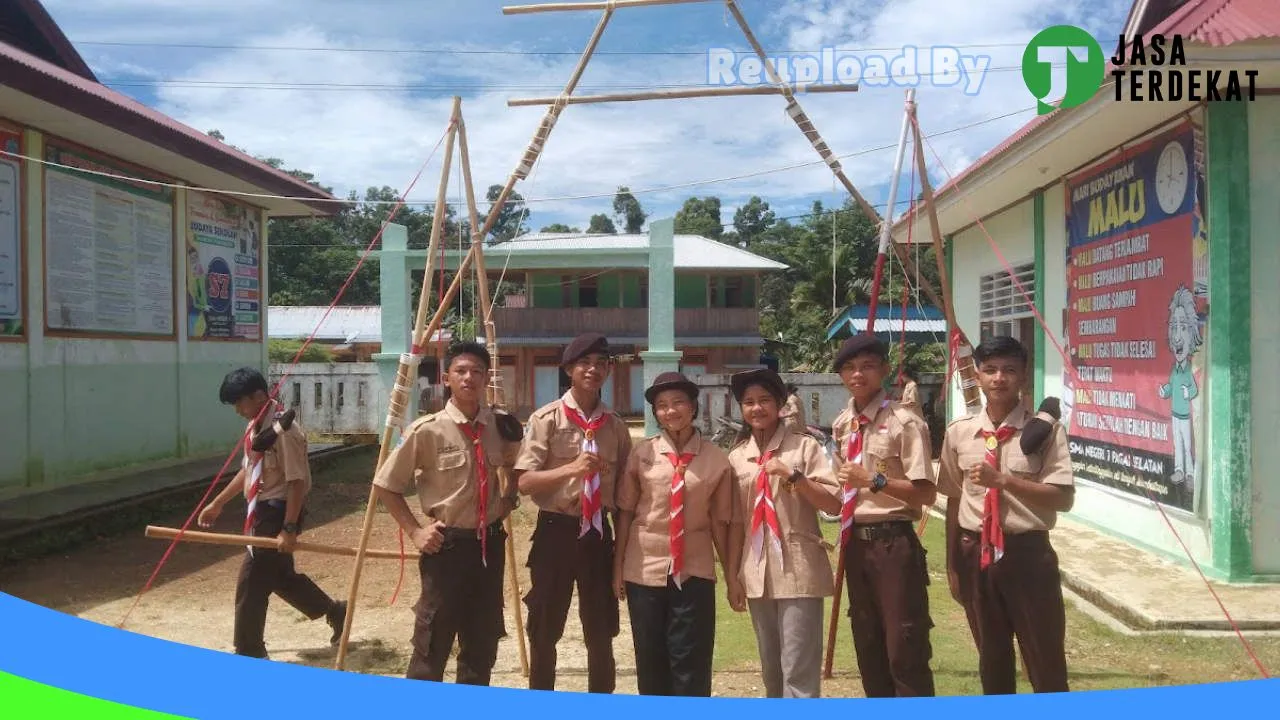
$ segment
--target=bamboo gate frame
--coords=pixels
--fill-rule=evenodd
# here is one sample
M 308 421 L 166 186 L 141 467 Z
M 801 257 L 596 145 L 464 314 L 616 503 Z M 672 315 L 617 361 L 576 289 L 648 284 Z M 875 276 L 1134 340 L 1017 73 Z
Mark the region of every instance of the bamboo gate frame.
M 782 80 L 734 0 L 608 0 L 503 7 L 503 15 L 569 11 L 604 10 L 560 96 L 508 100 L 508 107 L 550 105 L 523 154 L 493 204 L 483 226 L 479 228 L 461 100 L 455 95 L 449 121 L 443 167 L 435 207 L 443 208 L 455 144 L 459 146 L 472 240 L 430 321 L 426 321 L 434 259 L 439 246 L 445 213 L 434 212 L 423 283 L 409 353 L 402 355 L 391 394 L 375 474 L 380 470 L 390 452 L 395 431 L 406 429 L 409 395 L 423 347 L 438 329 L 464 278 L 474 263 L 487 344 L 494 363 L 486 389 L 486 402 L 499 410 L 505 406 L 492 304 L 483 255 L 483 240 L 493 227 L 517 182 L 526 178 L 540 158 L 548 137 L 567 105 L 671 99 L 764 95 L 782 95 L 787 101 L 786 112 L 865 215 L 881 225 L 881 235 L 889 235 L 888 219 L 882 218 L 846 176 L 838 160 L 801 107 L 796 92 Z M 572 96 L 615 9 L 713 2 L 722 1 L 762 63 L 772 86 L 705 88 Z M 973 348 L 956 323 L 932 186 L 929 182 L 914 98 L 909 92 L 902 141 L 909 126 L 931 232 L 931 238 L 943 291 L 941 295 L 919 272 L 911 255 L 892 239 L 880 251 L 891 250 L 905 271 L 919 277 L 919 288 L 946 314 L 953 370 L 958 371 L 967 412 L 974 414 L 982 406 L 970 357 Z M 334 668 L 344 669 L 364 559 L 403 559 L 417 554 L 367 548 L 378 501 L 371 482 L 359 546 L 354 549 L 300 542 L 295 550 L 355 557 L 347 607 Z M 522 672 L 527 678 L 529 671 L 510 515 L 504 521 L 506 531 L 507 579 L 513 600 Z M 228 534 L 185 532 L 148 526 L 146 537 L 175 537 L 192 542 L 273 547 L 275 540 Z M 841 548 L 836 573 L 823 676 L 831 679 L 845 559 Z M 857 92 L 857 84 L 804 87 L 799 93 Z M 507 491 L 511 479 L 501 472 L 499 485 Z M 871 333 L 874 319 L 870 317 L 866 333 Z

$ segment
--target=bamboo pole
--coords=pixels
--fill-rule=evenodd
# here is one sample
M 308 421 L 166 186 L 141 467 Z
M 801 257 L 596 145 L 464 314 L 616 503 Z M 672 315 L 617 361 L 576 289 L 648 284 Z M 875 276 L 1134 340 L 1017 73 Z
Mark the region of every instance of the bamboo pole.
M 445 303 L 440 306 L 432 323 L 435 327 L 423 333 L 423 325 L 430 293 L 431 258 L 434 253 L 429 250 L 427 254 L 427 270 L 419 300 L 409 361 L 402 357 L 388 406 L 388 415 L 382 436 L 374 475 L 380 470 L 390 452 L 395 428 L 403 426 L 408 405 L 408 393 L 414 379 L 409 374 L 417 367 L 414 358 L 439 325 Z M 371 481 L 360 541 L 354 561 L 343 627 L 335 660 L 335 669 L 342 670 L 345 662 L 363 564 L 377 506 L 377 490 Z M 447 189 L 450 165 L 460 112 L 461 97 L 455 97 L 451 113 L 442 173 L 437 196 L 441 199 Z M 437 247 L 442 226 L 441 204 L 437 203 L 429 247 Z
M 613 0 L 612 2 L 604 1 L 569 3 L 565 2 L 534 5 L 503 6 L 503 15 L 531 14 L 549 12 L 603 10 L 611 10 L 619 8 L 639 7 L 713 2 L 717 0 Z
M 869 219 L 879 221 L 879 215 L 871 205 L 861 194 L 843 172 L 837 159 L 827 146 L 808 117 L 803 111 L 790 88 L 784 83 L 774 68 L 772 60 L 766 54 L 734 0 L 725 0 L 727 6 L 743 32 L 745 37 L 761 61 L 772 83 L 780 88 L 781 92 L 788 101 L 788 113 L 831 169 L 841 183 L 855 200 Z
M 649 91 L 579 96 L 568 98 L 565 102 L 570 105 L 597 103 L 676 99 L 745 96 L 774 95 L 784 94 L 781 88 L 774 86 L 746 86 L 737 87 L 710 88 L 706 87 Z M 829 85 L 810 85 L 800 88 L 801 94 L 857 92 L 860 87 L 854 83 Z M 508 107 L 513 107 L 554 104 L 559 98 L 553 97 L 537 97 L 507 100 Z
M 183 531 L 173 528 L 148 525 L 145 530 L 145 538 L 171 539 L 178 536 L 183 541 L 201 544 L 243 546 L 248 545 L 269 549 L 278 549 L 278 544 L 276 538 L 268 537 L 194 531 Z M 295 544 L 294 553 L 301 551 L 332 555 L 349 556 L 356 556 L 359 549 L 299 541 Z M 400 551 L 377 550 L 366 550 L 363 557 L 381 559 L 400 559 Z M 415 550 L 413 556 L 418 556 Z
M 474 253 L 480 303 L 485 335 L 491 357 L 490 382 L 486 388 L 486 400 L 491 406 L 504 407 L 501 384 L 501 366 L 498 352 L 495 326 L 492 320 L 492 305 L 482 247 L 483 235 L 476 232 L 479 221 L 472 179 L 465 121 L 460 121 L 459 126 L 459 147 L 470 227 L 472 228 L 472 248 Z M 517 569 L 517 559 L 511 515 L 504 517 L 504 526 L 506 533 L 507 576 L 515 621 L 520 662 L 523 676 L 528 678 L 530 670 L 523 618 L 521 593 Z M 499 470 L 501 484 L 504 494 L 509 491 L 512 480 L 504 467 Z
M 943 307 L 948 326 L 949 344 L 953 333 L 958 340 L 954 361 L 961 380 L 961 388 L 967 412 L 972 416 L 982 410 L 982 401 L 976 373 L 972 360 L 972 345 L 958 324 L 955 317 L 950 286 L 950 279 L 946 272 L 944 258 L 944 249 L 932 186 L 928 178 L 922 138 L 914 106 L 910 114 L 915 143 L 915 152 L 917 167 L 922 183 L 923 203 L 928 213 L 933 246 L 945 303 Z

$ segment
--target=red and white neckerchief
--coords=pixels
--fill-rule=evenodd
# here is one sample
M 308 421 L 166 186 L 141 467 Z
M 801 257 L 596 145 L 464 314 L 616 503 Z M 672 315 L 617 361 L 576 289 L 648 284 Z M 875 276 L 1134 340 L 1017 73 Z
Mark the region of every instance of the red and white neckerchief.
M 670 503 L 669 542 L 671 558 L 670 574 L 677 588 L 682 589 L 684 538 L 684 518 L 683 514 L 684 504 L 685 474 L 688 466 L 696 457 L 693 453 L 684 453 L 678 456 L 673 452 L 667 452 L 663 455 L 671 462 L 675 469 L 672 475 Z
M 860 415 L 851 421 L 849 440 L 847 446 L 846 461 L 862 466 L 862 454 L 865 431 L 871 424 L 872 420 L 864 414 Z M 840 543 L 842 547 L 851 537 L 859 489 L 845 486 L 842 489 L 842 503 L 840 519 Z M 886 398 L 881 404 L 877 412 L 888 406 L 889 402 Z
M 757 461 L 759 468 L 755 483 L 756 489 L 751 525 L 752 551 L 758 563 L 764 559 L 763 548 L 765 530 L 772 533 L 774 547 L 781 552 L 781 534 L 770 482 L 765 466 L 777 451 L 771 450 L 762 454 Z
M 474 450 L 474 459 L 479 486 L 478 490 L 477 511 L 477 536 L 481 543 L 481 555 L 482 565 L 487 567 L 487 521 L 488 499 L 489 493 L 487 460 L 481 440 L 484 424 L 477 421 L 473 426 L 468 423 L 457 423 L 458 427 L 472 443 Z
M 1000 519 L 1000 491 L 996 488 L 988 488 L 984 498 L 984 508 L 980 539 L 980 569 L 985 569 L 1002 558 L 1004 552 L 1004 537 Z M 1014 434 L 1015 428 L 1005 425 L 995 431 L 981 430 L 985 443 L 986 450 L 984 462 L 999 471 L 1000 463 L 999 447 Z
M 583 477 L 582 482 L 581 521 L 579 539 L 594 527 L 603 539 L 602 519 L 601 480 L 599 472 L 595 472 Z M 584 418 L 582 413 L 566 404 L 563 408 L 568 419 L 584 431 L 583 452 L 598 453 L 598 444 L 595 438 L 596 432 L 603 426 L 607 419 L 607 415 L 601 412 L 589 421 Z
M 258 417 L 246 423 L 243 444 L 242 468 L 246 474 L 245 479 L 247 503 L 246 516 L 242 534 L 250 535 L 256 515 L 256 509 L 257 501 L 263 485 L 263 473 L 265 453 L 255 452 L 252 448 L 254 436 L 254 427 Z M 275 410 L 275 401 L 270 401 L 261 415 L 265 415 Z M 253 546 L 247 546 L 249 553 L 253 556 Z

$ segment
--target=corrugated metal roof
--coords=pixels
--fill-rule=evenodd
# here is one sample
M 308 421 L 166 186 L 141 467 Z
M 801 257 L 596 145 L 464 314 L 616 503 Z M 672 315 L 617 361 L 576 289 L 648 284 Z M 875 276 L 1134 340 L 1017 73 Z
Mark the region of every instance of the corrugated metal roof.
M 270 306 L 268 318 L 268 337 L 274 339 L 305 339 L 316 331 L 314 341 L 346 343 L 381 343 L 381 306 L 336 306 L 325 316 L 328 306 Z M 451 332 L 438 330 L 432 337 L 431 342 L 451 341 Z M 322 318 L 323 323 L 317 332 L 316 329 Z
M 649 248 L 649 236 L 645 234 L 528 233 L 506 242 L 486 246 L 486 252 L 505 255 L 509 252 L 514 255 L 575 251 L 588 252 L 607 252 L 612 250 L 639 251 Z M 673 239 L 674 255 L 674 268 L 679 269 L 779 270 L 788 269 L 786 265 L 733 246 L 696 235 L 676 234 Z
M 231 174 L 270 192 L 286 192 L 291 196 L 329 200 L 337 199 L 302 180 L 258 160 L 122 94 L 6 43 L 0 43 L 0 78 L 4 78 L 4 84 L 14 89 L 139 138 L 149 143 Z M 332 214 L 337 208 L 331 203 L 316 203 L 312 206 L 320 214 Z
M 1185 41 L 1196 42 L 1219 47 L 1250 40 L 1280 38 L 1280 3 L 1276 0 L 1193 0 L 1173 13 L 1151 31 L 1150 35 L 1161 34 L 1166 36 L 1181 35 Z
M 914 341 L 928 341 L 945 339 L 947 328 L 945 317 L 941 310 L 932 306 L 907 306 L 906 311 L 907 318 L 904 325 L 902 305 L 880 304 L 877 308 L 875 328 L 877 337 L 897 337 L 905 333 Z M 841 335 L 865 332 L 870 308 L 869 304 L 864 303 L 846 307 L 827 327 L 827 339 L 831 340 Z

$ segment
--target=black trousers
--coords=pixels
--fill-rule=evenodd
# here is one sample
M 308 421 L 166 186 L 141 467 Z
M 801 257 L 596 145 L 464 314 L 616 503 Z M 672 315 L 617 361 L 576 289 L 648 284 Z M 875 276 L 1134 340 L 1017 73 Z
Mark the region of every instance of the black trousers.
M 505 566 L 505 532 L 500 521 L 488 527 L 486 567 L 481 561 L 481 544 L 474 530 L 446 529 L 443 546 L 437 553 L 420 555 L 419 566 L 423 590 L 415 607 L 415 625 L 412 639 L 413 651 L 406 674 L 407 679 L 441 682 L 456 639 L 458 643 L 456 684 L 489 685 L 499 642 L 506 635 L 503 611 L 503 574 Z
M 603 515 L 603 537 L 593 529 L 579 539 L 580 517 L 541 510 L 533 536 L 527 564 L 530 570 L 531 586 L 524 599 L 528 612 L 527 628 L 530 646 L 529 689 L 555 690 L 558 644 L 562 638 L 575 585 L 578 592 L 578 612 L 587 653 L 588 693 L 613 693 L 616 685 L 616 667 L 612 641 L 619 633 L 620 611 L 612 586 L 614 543 L 609 513 Z
M 295 570 L 293 555 L 270 549 L 254 547 L 251 554 L 247 549 L 241 568 L 235 594 L 234 646 L 236 654 L 260 658 L 267 657 L 264 639 L 265 624 L 270 596 L 276 594 L 309 619 L 314 620 L 326 615 L 334 606 L 334 600 L 307 576 Z M 254 521 L 249 534 L 256 537 L 275 537 L 280 533 L 285 517 L 285 504 L 281 501 L 259 501 L 256 507 Z M 299 526 L 305 515 L 305 510 L 299 520 Z
M 716 619 L 715 582 L 694 576 L 685 580 L 679 590 L 669 576 L 667 587 L 651 587 L 627 583 L 626 588 L 635 651 L 638 692 L 642 695 L 711 697 L 712 673 Z

